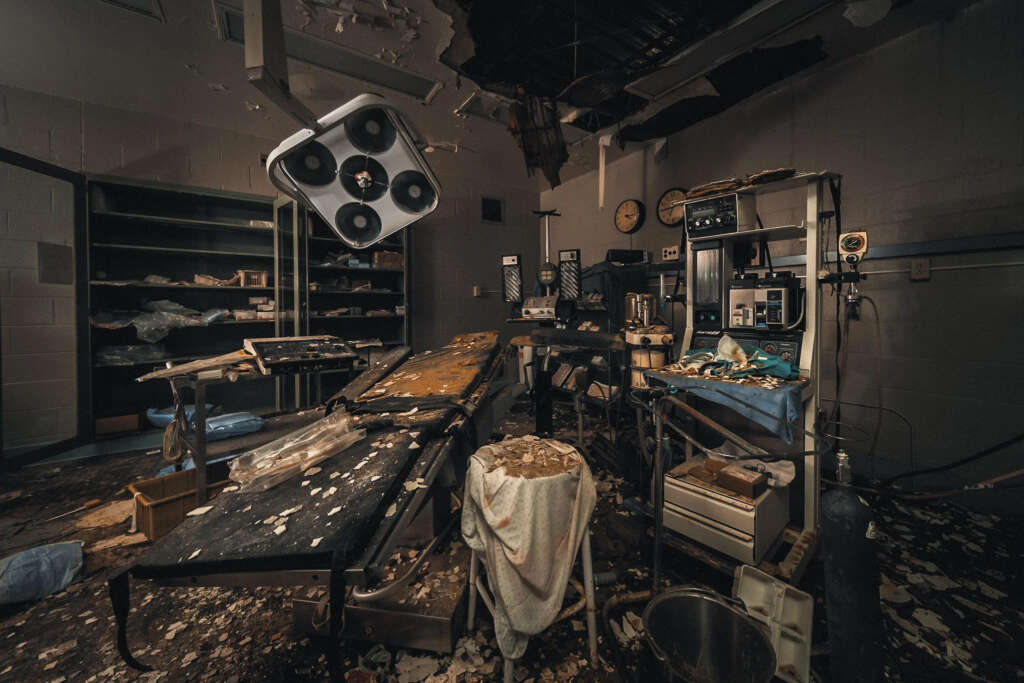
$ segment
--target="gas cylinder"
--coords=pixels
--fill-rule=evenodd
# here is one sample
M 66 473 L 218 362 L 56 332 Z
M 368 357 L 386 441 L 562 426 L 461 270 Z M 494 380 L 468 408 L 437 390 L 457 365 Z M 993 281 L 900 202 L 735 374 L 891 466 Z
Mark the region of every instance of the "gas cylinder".
M 852 488 L 840 487 L 827 491 L 821 498 L 822 535 L 827 618 L 831 661 L 832 680 L 838 683 L 870 683 L 881 680 L 884 660 L 884 639 L 879 594 L 880 575 L 874 539 L 874 514 L 866 502 Z

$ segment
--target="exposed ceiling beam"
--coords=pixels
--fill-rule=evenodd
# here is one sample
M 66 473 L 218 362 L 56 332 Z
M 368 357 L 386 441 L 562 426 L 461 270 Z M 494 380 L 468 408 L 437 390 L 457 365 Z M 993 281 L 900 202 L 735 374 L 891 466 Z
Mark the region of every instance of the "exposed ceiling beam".
M 658 72 L 637 79 L 625 86 L 626 91 L 652 101 L 664 104 L 674 102 L 673 95 L 682 92 L 688 84 L 735 57 L 748 51 L 774 36 L 809 18 L 818 12 L 834 4 L 837 0 L 763 0 L 721 29 L 694 43 L 666 61 Z

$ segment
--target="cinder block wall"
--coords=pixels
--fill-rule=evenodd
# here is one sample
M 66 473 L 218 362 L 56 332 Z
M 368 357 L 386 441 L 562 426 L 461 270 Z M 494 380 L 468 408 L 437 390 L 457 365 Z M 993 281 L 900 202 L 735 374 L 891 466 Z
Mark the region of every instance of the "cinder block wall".
M 692 187 L 703 182 L 763 169 L 790 166 L 803 170 L 831 169 L 844 175 L 844 230 L 868 230 L 871 246 L 1020 231 L 1024 219 L 1024 52 L 1021 48 L 1024 6 L 1014 0 L 990 0 L 973 5 L 947 22 L 930 25 L 865 54 L 789 82 L 670 137 L 668 159 L 658 164 L 647 149 L 633 153 L 608 166 L 606 208 L 597 209 L 597 172 L 590 172 L 541 195 L 541 208 L 558 208 L 564 215 L 553 230 L 552 248 L 581 247 L 585 263 L 599 261 L 610 247 L 641 248 L 656 252 L 679 239 L 679 232 L 659 225 L 653 211 L 660 194 L 672 186 Z M 910 282 L 907 273 L 875 274 L 861 288 L 877 303 L 881 335 L 878 339 L 871 307 L 865 304 L 861 322 L 852 323 L 841 398 L 899 409 L 915 426 L 918 467 L 945 463 L 1020 432 L 1024 397 L 1024 364 L 1014 344 L 1024 330 L 1024 267 L 932 271 L 929 282 Z M 885 475 L 910 468 L 907 429 L 891 416 L 883 416 L 878 448 L 870 455 L 866 444 L 852 444 L 857 470 Z M 962 483 L 1018 467 L 1023 450 L 1019 445 L 996 457 L 942 476 L 920 479 L 917 485 L 931 487 Z M 628 197 L 642 198 L 648 208 L 647 225 L 632 236 L 620 236 L 611 225 L 616 204 Z M 800 196 L 777 196 L 761 215 L 767 226 L 799 222 L 803 209 Z M 1024 260 L 1024 253 L 1008 251 L 932 257 L 932 267 Z M 1011 495 L 973 494 L 965 500 L 976 505 L 996 505 L 1020 511 L 1019 497 Z M 823 348 L 830 355 L 835 347 L 835 300 L 826 297 Z M 875 411 L 846 409 L 842 419 L 874 430 Z M 903 270 L 910 266 L 906 259 L 865 262 L 866 271 Z M 823 373 L 824 395 L 832 396 L 834 379 L 830 366 Z
M 530 212 L 539 205 L 535 182 L 526 176 L 521 156 L 511 136 L 497 124 L 473 121 L 472 145 L 456 154 L 441 151 L 428 156 L 444 190 L 438 211 L 412 228 L 412 336 L 416 349 L 436 347 L 462 331 L 500 329 L 507 338 L 513 331 L 504 322 L 509 309 L 496 294 L 472 297 L 474 284 L 489 290 L 499 289 L 499 256 L 522 252 L 527 274 L 536 270 L 537 219 Z M 0 146 L 71 170 L 273 196 L 274 192 L 259 161 L 259 154 L 271 151 L 279 142 L 146 114 L 85 103 L 0 85 Z M 47 238 L 52 230 L 41 221 L 27 222 L 17 216 L 32 193 L 22 197 L 19 188 L 0 176 L 7 189 L 0 189 L 0 294 L 4 303 L 0 323 L 3 332 L 4 440 L 6 448 L 36 445 L 74 436 L 75 417 L 55 408 L 74 401 L 74 331 L 72 327 L 75 303 L 71 286 L 59 298 L 47 288 L 45 294 L 26 294 L 34 272 L 36 241 L 73 241 L 70 222 L 62 224 L 61 240 Z M 28 325 L 11 316 L 14 299 L 21 296 L 53 297 L 63 324 L 49 320 Z M 447 139 L 454 119 L 448 110 L 408 111 L 430 139 Z M 22 370 L 13 355 L 28 347 L 68 355 L 37 377 Z M 506 215 L 504 225 L 484 224 L 480 219 L 481 195 L 504 199 Z M 47 382 L 64 382 L 57 398 Z M 30 313 L 42 321 L 39 310 Z
M 435 213 L 416 224 L 412 230 L 413 338 L 417 350 L 445 344 L 453 335 L 461 332 L 492 329 L 500 331 L 504 340 L 522 331 L 505 322 L 510 310 L 500 296 L 500 256 L 504 254 L 523 254 L 524 274 L 536 272 L 538 221 L 532 211 L 538 207 L 538 193 L 532 180 L 527 179 L 521 155 L 508 132 L 492 123 L 482 123 L 490 128 L 500 151 L 488 153 L 470 152 L 431 154 L 429 160 L 442 185 L 442 199 Z M 504 224 L 484 223 L 481 219 L 481 196 L 503 199 L 505 215 Z M 491 292 L 480 297 L 471 296 L 475 284 Z
M 37 269 L 37 243 L 47 242 L 74 246 L 73 192 L 69 183 L 3 163 L 0 167 L 0 332 L 2 339 L 3 443 L 5 450 L 18 450 L 73 437 L 77 425 L 75 299 L 73 285 L 40 284 Z M 0 86 L 0 146 L 70 170 L 267 195 L 274 194 L 259 161 L 259 153 L 271 150 L 277 142 L 150 115 L 126 111 Z
M 38 242 L 72 246 L 74 238 L 73 191 L 70 183 L 0 162 L 0 328 L 2 355 L 2 407 L 4 447 L 9 448 L 74 436 L 77 418 L 75 309 L 74 285 L 42 284 L 39 279 L 37 249 Z
M 133 112 L 0 85 L 0 146 L 75 171 L 111 175 L 169 183 L 273 196 L 274 192 L 260 163 L 260 154 L 271 151 L 278 141 L 256 137 L 139 112 Z

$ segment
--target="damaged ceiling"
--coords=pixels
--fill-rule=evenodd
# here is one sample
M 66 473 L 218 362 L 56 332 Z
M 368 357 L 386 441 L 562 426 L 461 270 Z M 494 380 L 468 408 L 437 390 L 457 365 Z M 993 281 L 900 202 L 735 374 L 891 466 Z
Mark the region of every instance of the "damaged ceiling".
M 950 0 L 927 2 L 908 0 L 692 0 L 681 2 L 634 0 L 627 4 L 610 0 L 574 0 L 568 3 L 527 0 L 516 3 L 474 2 L 470 0 L 435 0 L 437 7 L 453 17 L 457 36 L 440 60 L 486 90 L 511 97 L 520 91 L 557 102 L 561 120 L 584 134 L 615 131 L 621 143 L 661 138 L 720 112 L 759 91 L 818 64 L 848 57 L 945 15 L 969 2 Z
M 607 0 L 476 2 L 472 0 L 280 0 L 286 30 L 301 54 L 290 62 L 291 90 L 319 116 L 365 90 L 397 95 L 406 107 L 417 106 L 416 125 L 432 151 L 474 150 L 481 153 L 515 143 L 507 132 L 513 102 L 530 96 L 556 102 L 562 132 L 544 137 L 568 143 L 548 154 L 539 149 L 533 166 L 558 183 L 558 161 L 582 173 L 596 160 L 594 133 L 615 133 L 620 144 L 660 138 L 709 117 L 793 75 L 853 55 L 956 11 L 971 0 L 635 0 L 629 4 Z M 6 85 L 132 111 L 142 111 L 273 140 L 294 131 L 295 123 L 246 83 L 240 46 L 241 0 L 180 0 L 162 5 L 161 21 L 97 0 L 8 0 L 0 27 L 0 81 Z M 24 26 L 46 27 L 44 31 L 25 31 Z
M 572 2 L 546 2 L 542 0 L 528 0 L 516 3 L 462 2 L 467 13 L 466 28 L 475 48 L 475 54 L 463 63 L 449 65 L 488 90 L 512 96 L 517 86 L 533 95 L 557 99 L 568 106 L 588 109 L 571 124 L 590 132 L 617 123 L 646 104 L 647 100 L 624 89 L 628 83 L 652 73 L 682 49 L 707 36 L 757 3 L 752 0 L 700 0 L 683 3 L 641 0 L 629 3 L 628 10 L 615 0 L 576 0 Z

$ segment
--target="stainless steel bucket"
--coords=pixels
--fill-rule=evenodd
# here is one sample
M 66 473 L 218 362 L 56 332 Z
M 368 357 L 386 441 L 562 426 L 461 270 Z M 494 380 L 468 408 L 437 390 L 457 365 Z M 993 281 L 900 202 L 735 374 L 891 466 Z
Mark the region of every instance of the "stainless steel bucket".
M 637 318 L 642 327 L 647 327 L 652 324 L 657 314 L 657 305 L 655 295 L 648 293 L 643 293 L 638 295 L 637 304 Z
M 638 293 L 630 292 L 626 294 L 625 301 L 624 321 L 627 326 L 639 319 L 639 304 L 638 304 L 640 295 Z
M 659 594 L 648 603 L 643 614 L 645 635 L 656 657 L 662 662 L 670 679 L 703 683 L 762 683 L 771 680 L 776 668 L 776 657 L 767 633 L 735 602 L 711 592 L 695 588 L 680 588 Z

